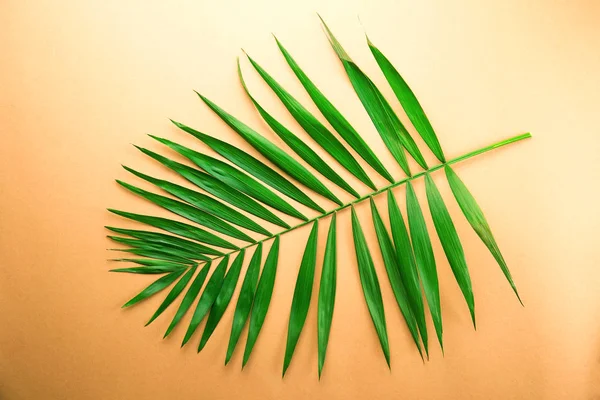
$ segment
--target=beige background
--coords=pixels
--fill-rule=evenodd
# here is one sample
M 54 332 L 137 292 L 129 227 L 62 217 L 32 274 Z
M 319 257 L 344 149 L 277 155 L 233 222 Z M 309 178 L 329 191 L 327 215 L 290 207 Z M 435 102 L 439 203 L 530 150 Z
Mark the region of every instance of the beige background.
M 599 201 L 600 1 L 294 1 L 1 1 L 0 6 L 0 287 L 0 399 L 311 399 L 600 399 L 600 306 Z M 391 166 L 391 160 L 352 91 L 319 26 L 315 11 L 320 12 L 357 62 L 393 98 L 366 47 L 361 24 L 411 84 L 431 118 L 448 156 L 453 157 L 513 135 L 531 130 L 534 138 L 460 164 L 456 168 L 486 212 L 526 305 L 522 309 L 490 255 L 461 216 L 442 175 L 435 174 L 462 236 L 473 280 L 479 324 L 476 333 L 436 238 L 434 244 L 438 259 L 443 303 L 446 356 L 433 341 L 430 362 L 422 364 L 405 328 L 384 276 L 378 252 L 374 253 L 382 285 L 391 344 L 392 370 L 386 368 L 361 292 L 352 248 L 348 211 L 339 215 L 339 289 L 323 381 L 317 382 L 315 315 L 314 305 L 286 379 L 280 379 L 289 306 L 307 228 L 285 235 L 273 302 L 250 363 L 242 372 L 239 347 L 229 368 L 222 367 L 233 306 L 204 351 L 196 356 L 195 345 L 180 350 L 181 325 L 167 341 L 160 340 L 175 310 L 170 309 L 150 327 L 142 326 L 162 299 L 156 298 L 127 311 L 118 307 L 148 283 L 145 277 L 110 274 L 104 224 L 127 225 L 104 210 L 110 206 L 135 211 L 159 211 L 115 185 L 114 177 L 138 183 L 119 167 L 122 163 L 164 176 L 169 174 L 136 151 L 130 143 L 161 149 L 144 134 L 153 133 L 199 147 L 168 123 L 169 116 L 237 144 L 243 143 L 198 101 L 191 89 L 197 89 L 273 139 L 239 87 L 234 61 L 243 46 L 300 99 L 313 107 L 279 54 L 269 32 L 275 32 L 309 74 Z M 298 132 L 288 116 L 245 62 L 248 83 L 262 103 Z M 375 243 L 366 204 L 358 207 L 371 246 Z M 328 224 L 321 224 L 321 240 Z M 415 186 L 422 196 L 422 181 Z

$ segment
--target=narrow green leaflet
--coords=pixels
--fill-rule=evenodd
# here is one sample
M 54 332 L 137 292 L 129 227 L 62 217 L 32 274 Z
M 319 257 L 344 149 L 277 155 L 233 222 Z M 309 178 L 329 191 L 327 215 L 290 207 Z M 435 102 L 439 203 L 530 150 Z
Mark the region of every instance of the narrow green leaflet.
M 198 327 L 204 317 L 210 309 L 216 298 L 221 288 L 229 260 L 229 256 L 224 256 L 211 276 L 199 300 L 181 345 L 183 346 L 187 343 Z
M 112 269 L 108 272 L 130 273 L 137 274 L 164 274 L 172 272 L 180 271 L 186 269 L 182 265 L 176 268 L 171 266 L 150 266 L 148 267 L 136 267 L 124 268 Z
M 422 358 L 423 357 L 417 324 L 409 302 L 407 292 L 402 281 L 400 270 L 394 247 L 373 199 L 371 196 L 370 202 L 372 217 L 381 253 L 391 287 L 401 312 L 406 322 L 412 337 Z
M 276 236 L 274 240 L 264 265 L 256 290 L 256 292 L 251 312 L 247 340 L 242 363 L 242 368 L 246 365 L 250 356 L 264 322 L 270 303 L 273 291 L 275 281 L 279 251 L 279 236 Z
M 389 346 L 383 302 L 379 283 L 371 256 L 358 218 L 355 211 L 354 207 L 352 207 L 352 229 L 360 279 L 368 309 L 370 314 L 382 348 L 388 367 L 390 366 L 390 357 Z
M 104 226 L 109 230 L 153 243 L 161 244 L 165 246 L 180 248 L 192 253 L 197 256 L 205 253 L 206 247 L 191 241 L 177 237 L 156 232 L 137 230 L 112 227 L 113 226 Z
M 123 166 L 126 170 L 139 177 L 155 185 L 170 194 L 182 200 L 203 211 L 239 226 L 267 236 L 271 236 L 270 232 L 243 214 L 213 198 L 204 194 L 170 182 L 152 177 L 127 167 Z
M 305 167 L 274 144 L 231 115 L 203 96 L 199 95 L 204 102 L 225 122 L 245 140 L 265 157 L 292 177 L 309 188 L 317 193 L 341 206 L 343 203 L 319 180 Z
M 151 323 L 167 309 L 176 299 L 185 288 L 189 282 L 196 271 L 197 266 L 193 266 L 195 267 L 190 268 L 186 274 L 177 282 L 169 293 L 159 307 L 146 324 L 145 327 Z
M 450 167 L 446 165 L 445 171 L 450 187 L 462 211 L 469 223 L 481 239 L 497 261 L 521 304 L 523 304 L 514 283 L 510 272 L 502 255 L 483 212 L 470 192 L 462 181 Z
M 285 228 L 289 228 L 290 226 L 255 200 L 244 194 L 232 188 L 210 175 L 167 158 L 149 150 L 138 147 L 143 153 L 158 161 L 176 172 L 195 185 L 222 200 L 232 205 L 259 217 L 267 221 Z
M 334 135 L 315 117 L 258 64 L 252 58 L 248 56 L 249 60 L 258 73 L 269 86 L 294 118 L 307 133 L 328 153 L 341 165 L 348 171 L 370 188 L 376 191 L 376 187 L 361 166 L 352 155 Z
M 372 44 L 367 37 L 368 45 L 374 57 L 387 80 L 410 120 L 417 131 L 424 141 L 440 162 L 445 163 L 446 160 L 436 134 L 431 125 L 425 113 L 413 92 L 405 81 L 395 68 L 379 49 Z
M 318 220 L 315 220 L 311 230 L 300 266 L 293 296 L 288 327 L 287 340 L 282 375 L 284 376 L 290 363 L 300 335 L 302 331 L 309 309 L 313 287 L 316 259 L 318 240 Z
M 384 166 L 364 140 L 345 118 L 312 82 L 279 41 L 275 38 L 278 46 L 288 64 L 295 74 L 317 107 L 325 118 L 346 142 L 375 170 L 386 179 L 390 182 L 394 182 L 393 178 Z
M 228 306 L 238 281 L 246 250 L 242 249 L 232 264 L 225 277 L 221 288 L 210 311 L 201 339 L 198 349 L 198 352 L 202 350 L 218 324 L 220 321 Z
M 333 48 L 340 59 L 345 69 L 351 83 L 360 100 L 384 142 L 398 163 L 407 175 L 411 175 L 403 149 L 404 147 L 423 169 L 428 169 L 427 164 L 422 155 L 418 147 L 385 98 L 375 85 L 351 59 L 329 29 L 323 20 L 321 20 L 325 29 L 329 40 Z
M 259 242 L 250 262 L 241 288 L 233 318 L 232 327 L 225 361 L 225 365 L 228 364 L 232 356 L 244 326 L 249 317 L 253 302 L 259 275 L 262 256 L 262 242 Z
M 326 212 L 321 207 L 285 177 L 270 167 L 244 151 L 220 140 L 195 130 L 181 123 L 171 120 L 177 127 L 190 134 L 203 142 L 213 150 L 226 159 L 271 187 L 277 190 L 281 193 L 306 206 L 321 213 Z
M 117 181 L 120 185 L 143 198 L 175 214 L 201 225 L 234 238 L 251 243 L 255 242 L 254 239 L 219 218 L 200 210 L 185 203 L 174 200 L 167 197 L 155 194 L 136 187 L 119 180 Z M 208 244 L 233 249 L 238 247 L 215 235 L 210 236 L 206 236 L 211 238 Z
M 206 243 L 206 231 L 194 226 L 177 221 L 171 220 L 164 218 L 138 214 L 126 212 L 114 209 L 108 209 L 108 211 L 120 216 L 139 222 L 164 230 L 168 232 L 201 242 Z M 214 255 L 221 255 L 224 253 L 206 246 L 202 246 L 204 249 L 203 254 Z
M 220 160 L 198 152 L 168 140 L 152 136 L 150 136 L 181 154 L 211 175 L 227 185 L 260 201 L 265 204 L 286 214 L 302 220 L 308 220 L 305 216 L 269 189 L 245 173 Z
M 443 352 L 442 327 L 442 319 L 438 279 L 437 275 L 435 259 L 425 221 L 418 200 L 411 183 L 407 182 L 406 186 L 407 210 L 409 227 L 417 266 L 432 317 L 438 340 Z
M 430 175 L 426 173 L 425 177 L 427 197 L 432 218 L 441 243 L 454 275 L 464 297 L 468 305 L 474 327 L 476 327 L 474 298 L 471 281 L 462 245 L 453 223 L 450 215 L 444 203 L 443 199 Z
M 123 262 L 129 262 L 134 263 L 140 265 L 152 267 L 170 267 L 175 269 L 186 268 L 179 263 L 171 262 L 160 260 L 150 259 L 142 258 L 144 259 L 130 258 L 120 258 L 116 259 L 111 259 L 108 261 Z
M 169 335 L 179 322 L 186 313 L 191 306 L 193 302 L 198 295 L 202 287 L 210 269 L 211 263 L 209 262 L 202 268 L 190 286 L 183 299 L 174 317 L 164 335 L 163 338 L 165 338 Z
M 336 215 L 334 212 L 330 225 L 325 251 L 320 283 L 318 304 L 317 325 L 318 347 L 318 375 L 320 380 L 325 360 L 332 322 L 335 301 L 337 278 L 337 262 Z
M 399 207 L 393 194 L 392 190 L 388 190 L 387 195 L 389 220 L 401 278 L 407 293 L 408 299 L 417 324 L 425 352 L 428 358 L 428 337 L 426 325 L 425 314 L 420 283 L 418 275 L 412 247 L 407 229 Z
M 238 72 L 243 88 L 254 105 L 257 109 L 259 113 L 271 128 L 289 147 L 314 169 L 322 175 L 355 197 L 360 197 L 359 193 L 354 189 L 325 161 L 308 145 L 267 112 L 254 98 L 246 87 L 238 60 Z
M 155 294 L 169 286 L 183 274 L 184 270 L 173 272 L 156 280 L 137 295 L 124 304 L 122 307 L 123 308 L 129 307 Z
M 171 255 L 180 260 L 187 260 L 188 262 L 197 260 L 208 261 L 207 257 L 176 247 L 165 246 L 165 245 L 159 242 L 151 242 L 139 239 L 134 239 L 108 235 L 107 237 L 116 242 L 135 248 L 152 251 L 157 251 L 164 255 Z
M 139 256 L 153 258 L 159 260 L 163 260 L 188 265 L 192 265 L 197 263 L 195 261 L 180 257 L 167 252 L 150 248 L 139 248 L 135 248 L 123 249 L 108 249 L 114 251 L 124 252 L 132 254 Z

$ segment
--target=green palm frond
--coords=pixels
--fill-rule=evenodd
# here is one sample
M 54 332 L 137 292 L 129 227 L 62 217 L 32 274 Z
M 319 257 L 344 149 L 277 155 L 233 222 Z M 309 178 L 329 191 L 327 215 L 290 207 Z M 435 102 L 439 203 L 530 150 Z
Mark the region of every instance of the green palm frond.
M 428 307 L 439 344 L 443 350 L 442 308 L 437 270 L 443 263 L 435 258 L 424 210 L 411 182 L 423 178 L 429 214 L 447 260 L 465 300 L 475 327 L 475 302 L 466 256 L 452 217 L 433 176 L 441 168 L 462 213 L 493 256 L 520 301 L 514 281 L 481 208 L 451 165 L 497 148 L 531 137 L 528 132 L 448 160 L 431 123 L 410 87 L 382 51 L 367 38 L 367 45 L 409 121 L 403 121 L 394 111 L 396 104 L 387 100 L 373 80 L 354 62 L 323 20 L 324 31 L 347 76 L 350 84 L 386 148 L 406 176 L 394 177 L 378 155 L 320 89 L 312 81 L 280 41 L 275 39 L 280 52 L 321 115 L 315 115 L 249 55 L 248 62 L 308 136 L 293 132 L 263 107 L 247 86 L 238 59 L 238 71 L 242 87 L 263 120 L 288 148 L 282 148 L 198 92 L 200 99 L 260 156 L 178 122 L 172 121 L 177 127 L 206 145 L 219 156 L 215 157 L 162 137 L 150 136 L 185 160 L 186 164 L 136 145 L 141 152 L 184 178 L 189 184 L 181 185 L 123 166 L 130 174 L 152 185 L 160 193 L 118 180 L 121 187 L 172 214 L 169 218 L 110 209 L 112 213 L 146 227 L 135 229 L 107 226 L 110 239 L 122 247 L 114 250 L 137 255 L 112 261 L 132 263 L 136 266 L 110 269 L 114 272 L 161 276 L 125 304 L 126 308 L 171 288 L 146 324 L 152 323 L 169 308 L 179 304 L 164 336 L 169 336 L 186 315 L 192 314 L 185 330 L 182 346 L 191 340 L 207 318 L 197 349 L 201 351 L 222 321 L 243 274 L 230 328 L 225 364 L 230 362 L 246 324 L 248 331 L 242 359 L 242 367 L 250 360 L 269 310 L 276 281 L 279 256 L 285 233 L 310 225 L 290 307 L 282 375 L 289 369 L 316 291 L 318 376 L 322 374 L 334 317 L 337 279 L 337 218 L 350 218 L 357 264 L 356 274 L 388 367 L 391 363 L 388 330 L 398 328 L 386 323 L 386 309 L 396 308 L 402 315 L 420 358 L 430 357 L 425 311 Z M 369 201 L 377 246 L 370 248 L 354 205 Z M 316 277 L 319 221 L 330 218 L 320 277 Z M 393 190 L 401 186 L 406 188 L 406 221 Z M 384 306 L 380 285 L 390 285 L 396 305 Z M 386 276 L 378 276 L 372 253 L 380 251 Z M 405 125 L 410 123 L 427 147 L 421 150 Z M 380 212 L 374 198 L 386 193 L 387 212 Z M 424 155 L 429 152 L 441 163 L 430 167 Z M 374 183 L 378 175 L 389 182 L 380 188 Z M 242 272 L 247 249 L 252 253 L 247 268 Z M 412 172 L 410 166 L 413 162 L 422 170 Z M 345 174 L 354 180 L 352 185 L 341 176 Z M 269 249 L 263 262 L 264 246 Z M 320 284 L 314 292 L 315 280 Z

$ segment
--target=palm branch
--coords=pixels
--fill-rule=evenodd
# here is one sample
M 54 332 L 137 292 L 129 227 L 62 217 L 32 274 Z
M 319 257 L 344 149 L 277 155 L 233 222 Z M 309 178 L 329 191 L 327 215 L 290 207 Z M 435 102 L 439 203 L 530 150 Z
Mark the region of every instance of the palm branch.
M 249 325 L 242 365 L 248 362 L 268 312 L 277 273 L 280 238 L 286 233 L 307 225 L 311 226 L 298 274 L 291 306 L 283 366 L 283 375 L 289 366 L 308 314 L 315 279 L 319 222 L 329 221 L 317 303 L 318 371 L 321 376 L 334 314 L 337 273 L 336 217 L 350 217 L 359 276 L 366 304 L 386 362 L 390 364 L 389 339 L 380 285 L 388 281 L 421 358 L 430 355 L 425 311 L 427 302 L 437 339 L 443 351 L 442 316 L 436 262 L 424 216 L 425 212 L 410 182 L 424 178 L 429 212 L 446 257 L 462 293 L 475 327 L 475 306 L 471 282 L 462 245 L 445 203 L 431 175 L 443 169 L 453 195 L 466 219 L 494 257 L 519 300 L 517 289 L 484 215 L 471 193 L 452 167 L 455 163 L 530 137 L 528 132 L 451 159 L 447 159 L 431 124 L 410 87 L 381 51 L 367 38 L 369 49 L 415 130 L 440 164 L 428 166 L 422 151 L 377 86 L 350 57 L 322 20 L 327 38 L 344 69 L 350 83 L 386 147 L 406 176 L 395 178 L 357 131 L 309 78 L 280 41 L 276 42 L 285 60 L 331 129 L 297 100 L 256 61 L 248 56 L 249 62 L 312 141 L 306 142 L 261 106 L 246 86 L 238 59 L 238 70 L 242 86 L 262 118 L 288 148 L 280 147 L 198 92 L 199 98 L 260 155 L 260 159 L 239 148 L 174 120 L 177 127 L 199 140 L 221 157 L 216 158 L 164 138 L 151 137 L 190 161 L 185 164 L 141 147 L 137 149 L 188 180 L 189 185 L 183 186 L 125 167 L 128 172 L 160 189 L 160 194 L 144 190 L 127 182 L 117 181 L 124 188 L 180 217 L 174 219 L 108 209 L 115 214 L 153 228 L 131 229 L 108 227 L 111 239 L 124 247 L 115 250 L 133 255 L 115 260 L 138 265 L 111 271 L 126 273 L 162 275 L 124 305 L 128 307 L 171 287 L 164 300 L 148 322 L 152 322 L 182 297 L 174 317 L 166 330 L 165 337 L 177 326 L 187 312 L 192 314 L 182 345 L 191 339 L 203 320 L 207 318 L 197 351 L 203 349 L 232 301 L 235 289 L 242 277 L 240 293 L 236 302 L 225 361 L 227 365 L 236 348 L 245 324 Z M 354 205 L 369 200 L 379 249 L 369 249 Z M 387 276 L 377 276 L 371 252 L 380 250 Z M 406 220 L 400 209 L 394 188 L 406 186 Z M 387 212 L 380 212 L 372 198 L 386 194 Z M 360 181 L 360 187 L 352 185 L 339 174 L 342 169 Z M 312 149 L 315 144 L 336 162 L 333 166 Z M 241 272 L 247 250 L 253 252 L 243 277 Z M 389 183 L 379 188 L 372 182 L 377 174 Z M 345 193 L 339 197 L 331 189 L 335 185 Z M 417 173 L 411 170 L 412 159 L 420 169 Z

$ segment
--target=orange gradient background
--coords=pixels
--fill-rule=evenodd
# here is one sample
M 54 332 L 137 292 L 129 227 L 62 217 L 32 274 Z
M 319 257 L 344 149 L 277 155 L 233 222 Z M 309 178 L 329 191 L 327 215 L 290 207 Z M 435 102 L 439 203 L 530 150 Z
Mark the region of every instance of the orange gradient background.
M 600 399 L 600 289 L 599 217 L 600 3 L 595 1 L 474 0 L 382 1 L 272 1 L 145 1 L 0 1 L 0 269 L 0 399 L 31 399 Z M 376 264 L 385 303 L 391 350 L 391 372 L 386 366 L 361 291 L 352 242 L 348 209 L 338 214 L 338 291 L 326 364 L 321 381 L 317 381 L 316 308 L 317 279 L 307 322 L 286 378 L 280 379 L 287 325 L 295 279 L 309 227 L 282 236 L 279 267 L 272 304 L 248 366 L 241 372 L 242 341 L 228 367 L 223 366 L 233 310 L 231 306 L 203 352 L 196 355 L 197 333 L 191 346 L 178 348 L 185 328 L 182 323 L 167 340 L 160 340 L 175 310 L 173 306 L 150 326 L 142 328 L 165 294 L 128 310 L 119 307 L 149 283 L 149 277 L 108 273 L 111 244 L 103 225 L 135 226 L 105 211 L 106 207 L 161 214 L 160 210 L 117 186 L 115 177 L 148 188 L 121 168 L 121 163 L 160 177 L 178 179 L 129 145 L 134 143 L 174 156 L 145 135 L 150 132 L 204 150 L 203 146 L 170 124 L 169 117 L 248 149 L 191 91 L 199 91 L 276 142 L 282 144 L 258 116 L 239 84 L 235 61 L 242 47 L 313 111 L 315 109 L 279 53 L 270 33 L 276 33 L 306 72 L 369 142 L 397 178 L 401 176 L 357 99 L 321 29 L 315 11 L 321 13 L 352 57 L 376 82 L 398 112 L 402 112 L 366 46 L 363 29 L 406 78 L 429 115 L 449 159 L 522 132 L 531 131 L 534 137 L 456 165 L 456 169 L 484 209 L 526 305 L 521 308 L 496 263 L 462 216 L 441 172 L 434 175 L 462 238 L 474 288 L 479 329 L 475 330 L 435 233 L 432 240 L 438 262 L 444 323 L 445 357 L 434 340 L 431 323 L 430 361 L 422 364 L 395 303 L 377 250 L 367 203 L 357 207 Z M 302 132 L 244 59 L 246 81 L 258 100 L 298 134 Z M 321 222 L 318 260 L 322 260 L 328 219 Z M 414 185 L 425 207 L 423 181 Z M 403 206 L 404 188 L 394 191 Z M 386 199 L 377 198 L 381 211 Z

